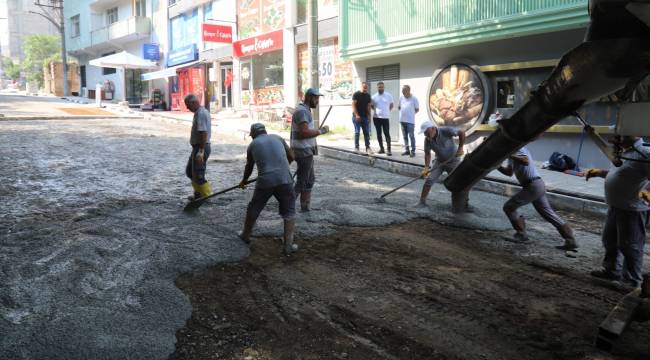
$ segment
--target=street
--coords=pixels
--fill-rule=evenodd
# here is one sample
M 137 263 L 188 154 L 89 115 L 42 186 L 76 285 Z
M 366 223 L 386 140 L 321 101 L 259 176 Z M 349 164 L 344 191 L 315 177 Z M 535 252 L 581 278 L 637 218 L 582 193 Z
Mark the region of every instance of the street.
M 601 259 L 600 230 L 603 215 L 562 213 L 573 225 L 581 247 L 575 259 L 554 248 L 562 239 L 529 207 L 524 208 L 533 242 L 521 245 L 507 240 L 512 230 L 501 209 L 505 196 L 475 191 L 469 197 L 477 213 L 453 216 L 449 210 L 449 195 L 442 185 L 433 186 L 428 209 L 414 209 L 422 182 L 417 182 L 389 196 L 385 205 L 373 201 L 382 193 L 408 180 L 405 176 L 321 156 L 317 158 L 313 212 L 299 215 L 296 240 L 302 249 L 288 261 L 280 256 L 281 222 L 274 199 L 267 205 L 254 231 L 251 249 L 237 238 L 252 189 L 234 191 L 212 199 L 193 214 L 181 211 L 192 188 L 183 172 L 189 151 L 189 123 L 117 118 L 88 120 L 0 120 L 0 204 L 0 359 L 274 359 L 278 358 L 425 359 L 646 359 L 650 349 L 650 327 L 641 323 L 632 324 L 611 356 L 594 351 L 593 341 L 598 325 L 625 292 L 591 280 L 587 272 L 598 267 Z M 239 183 L 244 166 L 246 144 L 241 133 L 228 132 L 217 115 L 207 176 L 216 191 Z

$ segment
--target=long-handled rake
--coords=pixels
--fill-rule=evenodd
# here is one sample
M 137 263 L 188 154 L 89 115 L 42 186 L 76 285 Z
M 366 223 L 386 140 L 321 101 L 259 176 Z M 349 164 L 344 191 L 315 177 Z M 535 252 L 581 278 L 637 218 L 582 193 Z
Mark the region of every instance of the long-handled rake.
M 207 200 L 213 197 L 229 192 L 238 188 L 239 188 L 239 185 L 237 185 L 212 194 L 204 197 L 199 198 L 189 202 L 184 208 L 184 211 L 189 211 L 197 209 Z M 254 183 L 257 179 L 257 177 L 246 182 L 246 184 Z
M 422 178 L 421 176 L 418 177 L 413 179 L 385 193 L 379 197 L 375 199 L 375 202 L 380 203 L 385 203 L 386 201 L 385 197 L 395 192 L 400 189 L 405 187 Z

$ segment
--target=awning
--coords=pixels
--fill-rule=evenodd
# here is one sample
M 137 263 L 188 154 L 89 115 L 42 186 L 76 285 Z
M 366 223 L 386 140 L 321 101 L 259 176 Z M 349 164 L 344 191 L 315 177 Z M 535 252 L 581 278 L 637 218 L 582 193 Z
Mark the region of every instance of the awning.
M 203 51 L 199 53 L 199 60 L 205 62 L 209 62 L 216 61 L 224 59 L 232 59 L 233 51 L 233 46 L 222 46 L 216 48 Z
M 108 68 L 133 69 L 154 69 L 159 68 L 157 64 L 153 62 L 131 54 L 124 51 L 121 52 L 95 59 L 89 61 L 89 64 L 93 66 Z
M 176 70 L 180 68 L 188 67 L 200 62 L 201 61 L 196 61 L 183 64 L 157 71 L 141 74 L 141 80 L 144 81 L 167 78 L 169 77 L 176 76 Z

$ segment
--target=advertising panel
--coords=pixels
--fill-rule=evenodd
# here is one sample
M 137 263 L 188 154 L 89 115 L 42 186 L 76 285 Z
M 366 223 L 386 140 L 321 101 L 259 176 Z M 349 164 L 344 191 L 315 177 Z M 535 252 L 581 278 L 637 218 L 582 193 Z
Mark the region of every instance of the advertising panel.
M 319 41 L 319 74 L 320 90 L 325 96 L 325 100 L 333 101 L 340 100 L 351 100 L 353 92 L 352 82 L 353 78 L 352 62 L 345 60 L 340 57 L 337 38 L 325 39 Z M 309 80 L 308 48 L 306 44 L 300 44 L 298 47 L 298 65 L 299 69 L 298 84 L 300 93 L 305 91 L 308 86 Z
M 483 74 L 472 66 L 462 63 L 453 63 L 438 70 L 433 76 L 428 96 L 429 114 L 431 119 L 439 126 L 450 126 L 457 127 L 465 131 L 470 131 L 484 119 L 489 101 L 489 95 L 487 83 Z
M 157 44 L 143 44 L 143 58 L 146 59 L 154 61 L 160 60 L 160 56 L 159 45 Z
M 205 22 L 202 26 L 202 35 L 203 41 L 207 42 L 228 43 L 232 43 L 232 27 L 228 26 L 211 24 L 205 24 Z
M 283 31 L 280 30 L 237 41 L 233 45 L 234 55 L 237 57 L 241 57 L 265 53 L 282 49 L 283 45 Z
M 191 45 L 187 46 L 177 50 L 171 51 L 168 55 L 167 62 L 167 66 L 170 67 L 181 64 L 189 62 L 198 60 L 198 53 L 196 43 Z
M 284 28 L 284 20 L 285 12 L 284 1 L 266 0 L 238 0 L 237 12 L 239 28 L 239 38 L 243 39 L 261 34 L 270 32 Z

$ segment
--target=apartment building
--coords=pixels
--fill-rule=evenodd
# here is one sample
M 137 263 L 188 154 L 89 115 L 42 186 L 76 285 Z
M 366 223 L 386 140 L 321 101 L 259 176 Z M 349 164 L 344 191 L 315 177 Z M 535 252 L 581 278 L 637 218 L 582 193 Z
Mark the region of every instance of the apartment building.
M 34 0 L 0 0 L 0 55 L 11 58 L 15 62 L 19 62 L 23 60 L 25 56 L 23 49 L 23 41 L 26 36 L 33 34 L 43 34 L 58 35 L 58 31 L 55 26 L 40 16 L 31 12 L 40 9 L 34 4 Z
M 64 5 L 64 15 L 66 23 L 66 39 L 68 53 L 78 59 L 80 72 L 80 88 L 70 90 L 88 98 L 96 98 L 95 90 L 98 83 L 108 89 L 104 94 L 105 100 L 125 100 L 132 104 L 139 104 L 149 98 L 153 89 L 159 89 L 164 93 L 167 84 L 163 81 L 143 81 L 141 77 L 147 70 L 135 68 L 119 68 L 99 67 L 88 64 L 92 60 L 124 51 L 131 55 L 158 63 L 161 68 L 164 66 L 163 57 L 168 48 L 167 43 L 167 5 L 164 1 L 154 0 L 65 0 Z

